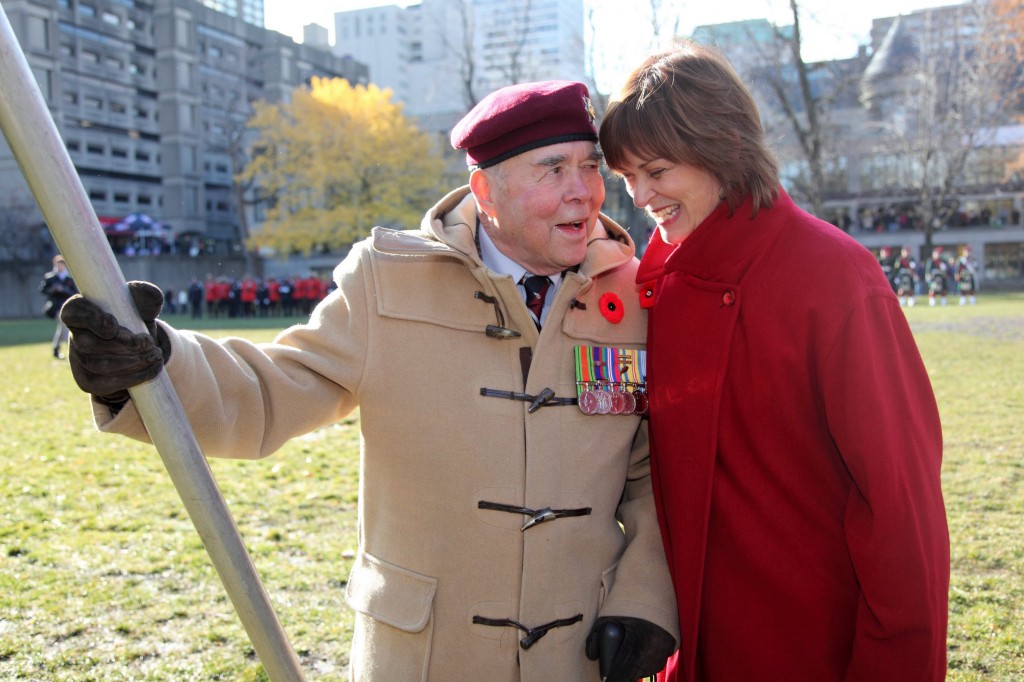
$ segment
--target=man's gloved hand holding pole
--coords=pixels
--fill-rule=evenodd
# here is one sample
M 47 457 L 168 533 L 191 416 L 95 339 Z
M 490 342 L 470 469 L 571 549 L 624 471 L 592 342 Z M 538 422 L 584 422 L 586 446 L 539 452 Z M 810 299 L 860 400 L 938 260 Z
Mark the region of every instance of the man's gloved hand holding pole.
M 170 339 L 156 322 L 163 303 L 163 293 L 156 285 L 142 281 L 127 282 L 130 295 L 149 333 L 134 333 L 120 324 L 114 316 L 80 294 L 69 298 L 61 309 L 60 317 L 71 333 L 68 356 L 73 376 L 79 387 L 116 412 L 130 399 L 128 389 L 155 378 L 169 358 L 171 350 Z
M 613 616 L 609 617 L 598 617 L 586 641 L 586 655 L 592 660 L 599 660 L 600 674 L 604 682 L 635 682 L 640 679 L 657 673 L 663 669 L 667 659 L 676 649 L 675 639 L 662 628 L 648 621 L 638 618 Z
M 124 290 L 124 279 L 42 93 L 2 6 L 0 8 L 0 128 L 36 199 L 60 252 L 64 255 L 81 291 L 109 306 L 136 328 Z M 169 378 L 157 376 L 166 356 L 141 362 L 147 368 L 113 391 L 122 390 L 137 380 L 145 383 L 133 389 L 140 415 L 199 534 L 270 680 L 305 680 L 300 663 L 283 630 L 187 420 Z M 96 386 L 99 393 L 107 393 L 112 386 Z M 96 376 L 96 366 L 87 371 Z M 154 320 L 159 308 L 149 318 Z M 158 335 L 156 346 L 162 346 Z

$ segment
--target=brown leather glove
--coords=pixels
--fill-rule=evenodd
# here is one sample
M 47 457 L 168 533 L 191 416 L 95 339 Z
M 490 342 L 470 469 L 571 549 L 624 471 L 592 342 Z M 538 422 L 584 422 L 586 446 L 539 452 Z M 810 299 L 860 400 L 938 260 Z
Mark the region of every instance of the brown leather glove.
M 136 334 L 119 324 L 115 317 L 78 293 L 65 301 L 59 316 L 71 333 L 68 351 L 68 357 L 73 377 L 80 388 L 111 408 L 115 412 L 129 400 L 128 389 L 152 379 L 157 376 L 170 356 L 171 346 L 169 338 L 155 321 L 161 310 L 164 296 L 160 288 L 148 282 L 132 281 L 127 284 L 133 301 L 149 332 Z
M 661 627 L 643 619 L 628 617 L 598 617 L 586 641 L 586 655 L 592 660 L 600 660 L 600 676 L 607 682 L 632 682 L 657 673 L 665 667 L 667 659 L 676 649 L 675 639 Z

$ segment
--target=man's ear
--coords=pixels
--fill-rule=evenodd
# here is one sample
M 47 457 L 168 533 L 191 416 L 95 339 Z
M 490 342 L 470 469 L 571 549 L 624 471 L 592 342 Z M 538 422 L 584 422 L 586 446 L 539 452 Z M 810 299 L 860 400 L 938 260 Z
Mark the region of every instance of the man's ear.
M 482 169 L 476 169 L 471 174 L 469 180 L 470 188 L 475 198 L 481 212 L 485 213 L 489 216 L 494 217 L 495 213 L 491 184 L 491 178 Z

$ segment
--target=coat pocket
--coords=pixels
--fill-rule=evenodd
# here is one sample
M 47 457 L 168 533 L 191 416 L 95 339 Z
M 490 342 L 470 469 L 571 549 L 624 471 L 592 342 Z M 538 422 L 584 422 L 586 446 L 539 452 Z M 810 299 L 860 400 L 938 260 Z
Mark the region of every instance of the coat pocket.
M 356 613 L 356 623 L 351 652 L 351 671 L 353 680 L 377 680 L 382 679 L 427 680 L 433 624 L 432 611 L 438 580 L 400 567 L 363 552 L 355 563 L 346 588 L 346 600 Z

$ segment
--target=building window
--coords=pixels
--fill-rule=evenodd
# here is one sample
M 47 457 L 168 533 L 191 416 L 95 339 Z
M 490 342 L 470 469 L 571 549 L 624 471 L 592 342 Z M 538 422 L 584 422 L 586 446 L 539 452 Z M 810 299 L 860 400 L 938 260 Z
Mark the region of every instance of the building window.
M 1024 277 L 1024 243 L 1005 243 L 1003 244 L 986 244 L 984 248 L 985 260 L 985 278 L 994 280 L 1015 279 Z
M 182 104 L 180 108 L 180 129 L 183 131 L 192 131 L 196 130 L 196 106 L 189 104 Z
M 187 48 L 191 46 L 191 22 L 183 18 L 178 18 L 176 24 L 176 46 L 183 48 Z
M 34 66 L 31 68 L 44 99 L 48 102 L 52 100 L 52 76 L 50 70 Z
M 177 70 L 178 72 L 179 88 L 187 90 L 192 88 L 192 69 L 190 64 L 184 63 L 180 63 Z
M 199 203 L 197 188 L 190 187 L 188 188 L 184 188 L 184 207 L 186 215 L 196 215 Z
M 181 158 L 182 172 L 187 172 L 191 173 L 196 171 L 196 152 L 194 147 L 190 146 L 183 146 L 181 149 Z
M 26 41 L 29 48 L 48 51 L 50 47 L 49 38 L 49 22 L 44 18 L 29 15 L 27 18 L 26 27 Z

